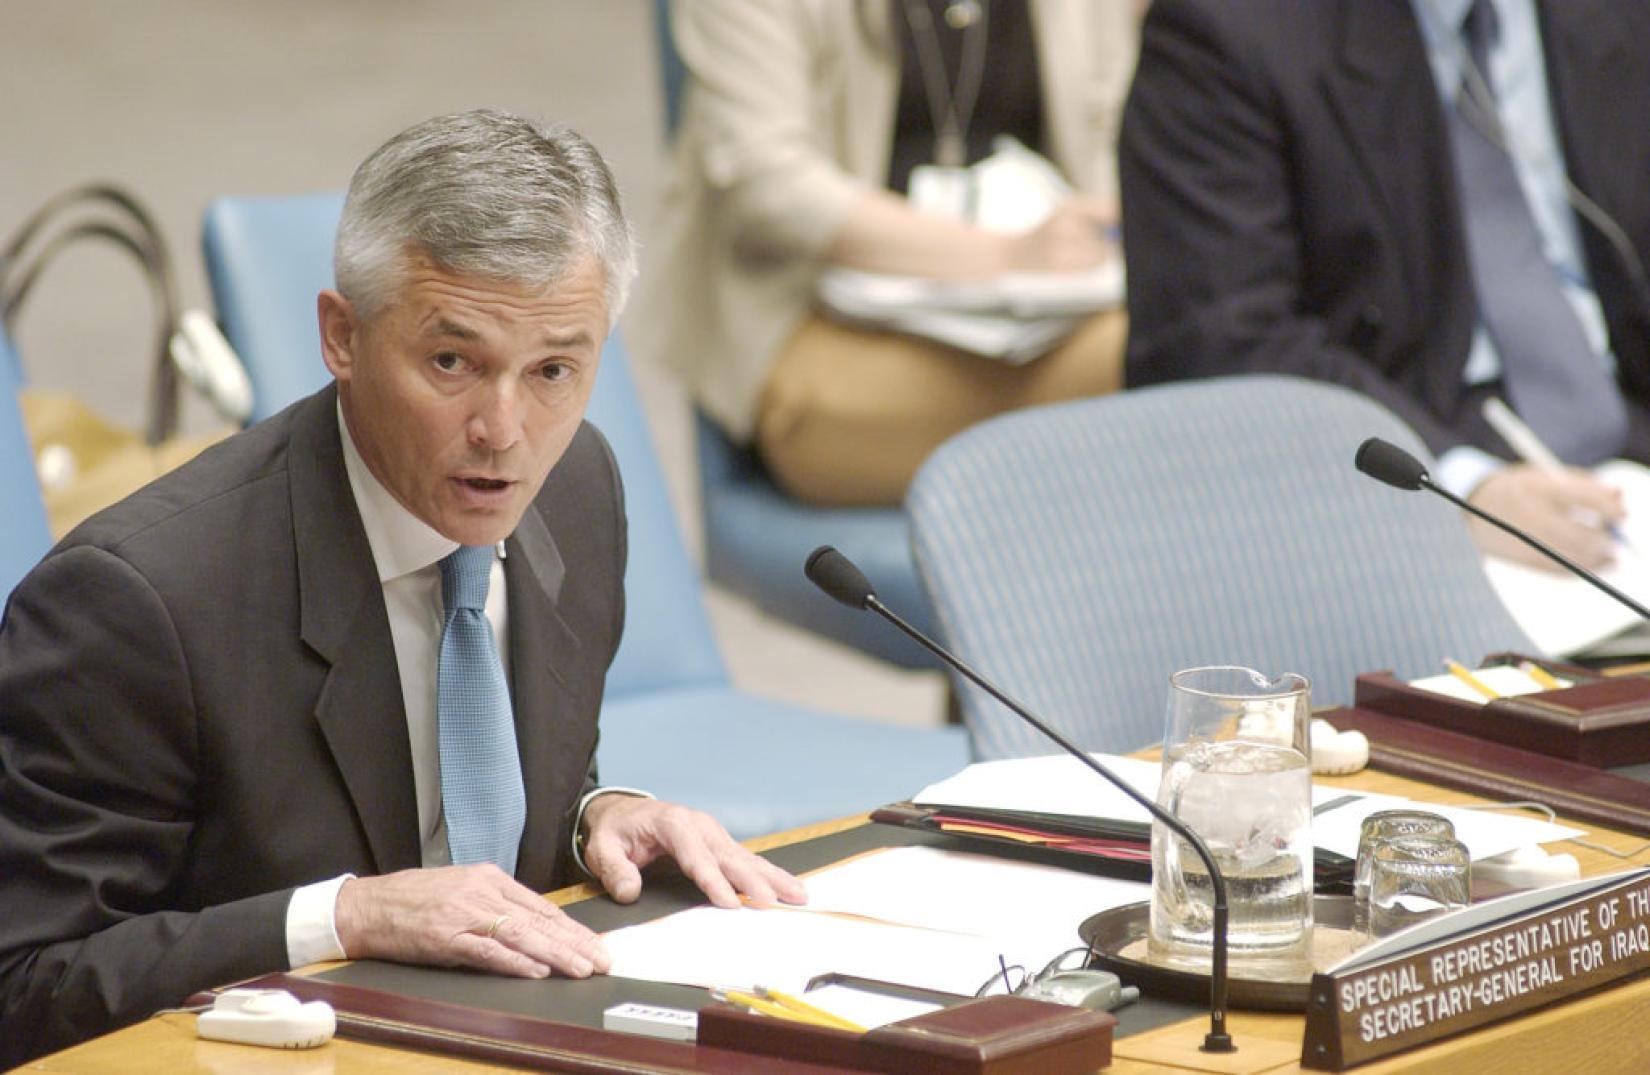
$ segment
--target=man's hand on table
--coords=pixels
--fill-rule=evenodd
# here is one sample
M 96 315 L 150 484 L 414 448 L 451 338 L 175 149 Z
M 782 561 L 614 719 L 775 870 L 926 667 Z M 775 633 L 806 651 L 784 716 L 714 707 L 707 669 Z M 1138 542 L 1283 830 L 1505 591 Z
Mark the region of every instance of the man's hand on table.
M 612 962 L 600 938 L 540 895 L 514 880 L 493 864 L 406 870 L 381 876 L 352 878 L 339 889 L 335 911 L 335 928 L 348 958 L 375 958 L 414 964 L 469 967 L 517 977 L 544 978 L 553 972 L 578 978 L 607 970 Z
M 720 824 L 707 814 L 677 805 L 621 794 L 608 794 L 594 798 L 585 809 L 584 823 L 587 834 L 583 855 L 585 865 L 607 892 L 622 904 L 635 901 L 642 888 L 641 869 L 662 856 L 672 857 L 685 875 L 695 882 L 714 906 L 728 908 L 739 906 L 742 896 L 757 905 L 779 902 L 799 904 L 807 900 L 802 881 L 736 843 Z

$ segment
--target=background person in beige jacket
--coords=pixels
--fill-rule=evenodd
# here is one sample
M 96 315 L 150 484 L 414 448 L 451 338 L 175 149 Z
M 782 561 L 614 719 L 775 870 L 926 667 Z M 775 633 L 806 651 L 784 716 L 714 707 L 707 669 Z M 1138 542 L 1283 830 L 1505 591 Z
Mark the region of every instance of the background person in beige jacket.
M 933 278 L 984 278 L 1011 271 L 1081 271 L 1115 257 L 1114 134 L 1135 58 L 1136 0 L 694 0 L 673 8 L 672 30 L 687 73 L 671 173 L 628 334 L 640 354 L 679 373 L 707 413 L 738 442 L 753 442 L 780 484 L 804 500 L 844 504 L 896 503 L 920 461 L 945 438 L 977 420 L 1018 406 L 1110 391 L 1120 387 L 1124 315 L 1113 311 L 1093 316 L 1051 352 L 1021 367 L 1005 365 L 925 340 L 834 323 L 812 312 L 819 274 L 829 265 Z M 1077 193 L 1033 231 L 1010 236 L 914 209 L 903 194 L 911 169 L 960 149 L 964 165 L 984 158 L 999 133 L 1010 133 L 1054 162 Z

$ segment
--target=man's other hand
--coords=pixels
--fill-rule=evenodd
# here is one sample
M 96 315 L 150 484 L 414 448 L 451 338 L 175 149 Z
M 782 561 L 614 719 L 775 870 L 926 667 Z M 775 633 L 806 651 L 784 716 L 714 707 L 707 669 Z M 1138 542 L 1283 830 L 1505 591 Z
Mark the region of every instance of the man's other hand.
M 1579 468 L 1551 471 L 1528 465 L 1510 465 L 1491 474 L 1467 498 L 1471 504 L 1520 528 L 1591 571 L 1605 568 L 1612 562 L 1616 546 L 1608 528 L 1623 521 L 1626 512 L 1620 491 Z M 1563 569 L 1510 535 L 1478 519 L 1469 517 L 1469 527 L 1475 541 L 1485 553 L 1523 564 L 1557 572 Z
M 470 967 L 518 977 L 544 978 L 553 971 L 570 977 L 585 977 L 609 969 L 611 959 L 598 936 L 493 864 L 409 870 L 380 876 L 353 878 L 343 884 L 336 900 L 335 927 L 348 958 L 376 958 L 405 963 Z
M 738 844 L 717 821 L 703 813 L 680 806 L 621 794 L 598 795 L 587 805 L 584 816 L 587 834 L 583 858 L 588 869 L 615 900 L 626 904 L 638 898 L 642 886 L 640 870 L 663 855 L 673 858 L 685 875 L 694 881 L 716 907 L 738 907 L 742 896 L 755 904 L 805 903 L 806 893 L 802 881 Z

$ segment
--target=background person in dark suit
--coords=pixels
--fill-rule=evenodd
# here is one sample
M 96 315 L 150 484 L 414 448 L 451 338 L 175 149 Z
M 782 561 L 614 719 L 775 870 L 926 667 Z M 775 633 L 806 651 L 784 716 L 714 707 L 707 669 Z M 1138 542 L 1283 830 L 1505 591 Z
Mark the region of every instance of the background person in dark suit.
M 1509 263 L 1550 274 L 1566 308 L 1537 327 L 1570 318 L 1583 346 L 1554 360 L 1549 372 L 1594 374 L 1600 403 L 1542 433 L 1553 438 L 1602 432 L 1595 446 L 1559 454 L 1579 465 L 1612 455 L 1650 461 L 1650 291 L 1642 267 L 1650 247 L 1650 72 L 1640 43 L 1650 39 L 1650 3 L 1637 0 L 1156 0 L 1149 12 L 1119 148 L 1131 326 L 1126 378 L 1129 385 L 1255 371 L 1281 372 L 1341 383 L 1372 396 L 1404 417 L 1440 456 L 1440 480 L 1595 567 L 1612 552 L 1601 524 L 1621 516 L 1619 495 L 1584 472 L 1504 465 L 1510 451 L 1480 415 L 1486 396 L 1505 395 L 1527 419 L 1531 410 L 1512 393 L 1511 354 L 1530 332 L 1498 332 L 1493 310 Z M 1488 160 L 1516 174 L 1539 257 L 1482 257 L 1471 214 L 1478 187 L 1457 153 L 1497 125 L 1505 142 Z M 1457 124 L 1469 59 L 1481 43 L 1482 110 L 1467 129 Z M 1535 556 L 1488 527 L 1476 531 L 1482 545 L 1502 555 Z M 1562 408 L 1578 396 L 1568 389 L 1546 394 Z M 1574 209 L 1565 183 L 1585 193 L 1586 207 Z
M 625 524 L 619 478 L 605 441 L 582 421 L 603 344 L 633 275 L 633 243 L 605 163 L 579 135 L 494 112 L 439 117 L 401 133 L 370 157 L 353 178 L 335 253 L 339 289 L 318 297 L 323 352 L 336 383 L 92 518 L 55 549 L 13 592 L 0 633 L 0 1067 L 145 1016 L 202 988 L 323 958 L 366 957 L 473 967 L 522 976 L 587 975 L 608 965 L 599 939 L 535 893 L 574 880 L 577 859 L 619 900 L 635 899 L 641 865 L 670 854 L 716 903 L 804 898 L 800 882 L 736 845 L 712 818 L 633 793 L 602 793 L 592 771 L 603 679 L 622 632 Z M 444 616 L 444 572 L 459 545 L 488 580 L 484 610 L 510 690 L 492 713 L 510 761 L 478 785 L 517 786 L 514 825 L 481 824 L 482 836 L 511 835 L 490 862 L 461 852 L 475 819 L 458 815 L 445 778 L 460 770 L 439 730 L 449 719 Z

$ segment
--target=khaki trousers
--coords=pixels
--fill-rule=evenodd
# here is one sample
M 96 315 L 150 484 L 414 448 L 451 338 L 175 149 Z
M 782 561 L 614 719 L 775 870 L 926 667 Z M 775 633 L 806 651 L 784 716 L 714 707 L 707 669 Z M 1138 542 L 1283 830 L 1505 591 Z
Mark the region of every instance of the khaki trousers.
M 1055 350 L 1022 366 L 1011 366 L 907 335 L 854 328 L 811 314 L 786 343 L 763 388 L 756 425 L 756 447 L 779 485 L 798 499 L 825 505 L 892 505 L 900 503 L 918 466 L 943 440 L 986 418 L 1021 407 L 1111 393 L 1121 388 L 1127 317 L 1117 309 L 1089 317 Z

